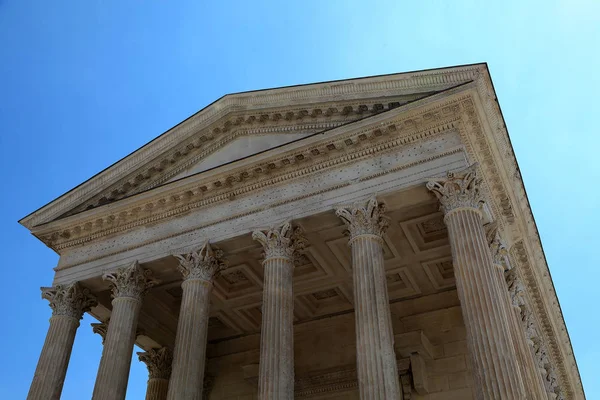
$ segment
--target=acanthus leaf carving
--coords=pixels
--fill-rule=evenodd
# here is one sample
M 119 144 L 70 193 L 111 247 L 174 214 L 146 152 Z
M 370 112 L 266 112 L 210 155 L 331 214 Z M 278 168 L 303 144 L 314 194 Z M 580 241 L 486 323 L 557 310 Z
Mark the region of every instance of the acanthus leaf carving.
M 463 170 L 458 172 L 449 172 L 445 178 L 434 178 L 428 181 L 426 185 L 429 190 L 433 192 L 441 203 L 441 210 L 447 215 L 455 210 L 468 208 L 480 211 L 481 207 L 484 203 L 480 188 L 482 182 L 477 173 L 477 164 L 474 164 Z
M 379 203 L 374 196 L 367 201 L 366 205 L 356 204 L 354 206 L 346 208 L 340 208 L 336 210 L 336 214 L 346 225 L 351 238 L 351 244 L 353 238 L 362 235 L 373 235 L 381 238 L 384 234 L 389 224 L 389 218 L 384 215 L 385 207 L 384 203 Z
M 184 280 L 198 279 L 207 281 L 211 281 L 216 275 L 227 267 L 227 263 L 224 259 L 224 252 L 221 250 L 210 245 L 209 241 L 206 241 L 204 245 L 199 249 L 183 255 L 174 255 L 179 261 L 178 270 L 182 273 Z
M 102 344 L 104 344 L 106 337 L 107 332 L 110 319 L 107 319 L 107 320 L 103 322 L 93 323 L 90 324 L 92 328 L 93 333 L 96 334 L 100 335 L 102 339 Z
M 163 347 L 158 349 L 151 349 L 146 352 L 136 352 L 140 361 L 145 363 L 149 372 L 149 379 L 169 379 L 171 374 L 173 355 L 171 350 L 167 347 Z
M 265 230 L 257 230 L 252 233 L 252 238 L 260 243 L 264 250 L 264 259 L 275 258 L 286 258 L 294 261 L 298 259 L 299 253 L 307 246 L 307 241 L 302 234 L 302 230 L 298 227 L 293 227 L 289 221 L 280 226 Z
M 154 278 L 151 271 L 141 267 L 137 260 L 130 265 L 131 266 L 121 268 L 115 271 L 105 273 L 102 278 L 110 282 L 113 298 L 128 297 L 140 300 L 149 289 L 160 283 L 160 281 Z
M 86 288 L 76 282 L 67 285 L 57 285 L 53 287 L 41 287 L 42 298 L 48 300 L 53 311 L 52 316 L 66 316 L 74 318 L 79 321 L 83 316 L 84 313 L 90 310 L 97 305 L 96 297 Z

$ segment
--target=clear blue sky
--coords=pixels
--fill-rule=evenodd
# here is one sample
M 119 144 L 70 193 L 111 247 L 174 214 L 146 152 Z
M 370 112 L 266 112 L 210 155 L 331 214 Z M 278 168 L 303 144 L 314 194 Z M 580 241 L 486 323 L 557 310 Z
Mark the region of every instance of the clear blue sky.
M 46 332 L 51 311 L 38 288 L 50 284 L 58 257 L 17 224 L 17 220 L 55 198 L 142 145 L 222 95 L 231 92 L 487 61 L 518 159 L 578 361 L 588 399 L 600 399 L 600 350 L 598 236 L 600 221 L 597 181 L 600 176 L 598 111 L 600 87 L 600 1 L 498 1 L 494 7 L 479 1 L 422 1 L 406 7 L 403 1 L 288 1 L 284 2 L 238 1 L 54 1 L 0 0 L 0 167 L 3 189 L 0 198 L 0 240 L 4 289 L 0 337 L 3 359 L 0 363 L 0 399 L 25 399 Z M 101 351 L 100 337 L 92 335 L 87 316 L 78 332 L 62 398 L 70 400 L 90 399 Z M 143 399 L 147 375 L 144 365 L 134 360 L 127 399 Z

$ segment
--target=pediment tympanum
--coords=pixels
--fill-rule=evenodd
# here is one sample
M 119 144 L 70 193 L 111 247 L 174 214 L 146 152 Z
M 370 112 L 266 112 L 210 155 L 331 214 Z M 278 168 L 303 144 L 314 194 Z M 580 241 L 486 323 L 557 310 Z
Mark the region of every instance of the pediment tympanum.
M 244 141 L 253 142 L 259 152 L 267 145 L 249 137 L 285 136 L 285 139 L 272 139 L 274 143 L 281 144 L 291 138 L 295 140 L 311 133 L 326 132 L 336 127 L 393 109 L 443 90 L 471 81 L 480 75 L 480 66 L 474 65 L 444 69 L 396 74 L 234 94 L 225 96 L 74 189 L 21 220 L 22 224 L 30 228 L 105 205 L 160 186 L 189 174 L 198 173 L 217 166 L 216 160 L 221 160 L 218 151 L 241 137 L 240 147 Z M 253 152 L 239 153 L 246 157 L 251 156 Z M 223 158 L 233 161 L 233 155 Z
M 306 132 L 302 133 L 280 134 L 270 134 L 258 136 L 246 136 L 236 139 L 214 153 L 207 156 L 167 181 L 172 182 L 195 174 L 200 173 L 225 164 L 248 157 L 293 141 L 304 138 L 312 134 L 311 132 Z

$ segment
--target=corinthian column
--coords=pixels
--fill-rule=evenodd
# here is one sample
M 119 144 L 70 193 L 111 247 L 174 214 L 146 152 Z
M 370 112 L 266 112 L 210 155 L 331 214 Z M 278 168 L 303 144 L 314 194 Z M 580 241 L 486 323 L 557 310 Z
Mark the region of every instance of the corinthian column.
M 365 206 L 359 205 L 346 209 L 337 209 L 336 214 L 347 225 L 350 235 L 349 244 L 352 250 L 352 260 L 355 306 L 355 318 L 357 341 L 357 366 L 360 395 L 361 399 L 402 399 L 403 395 L 400 388 L 394 346 L 394 342 L 383 254 L 383 236 L 388 224 L 387 218 L 383 215 L 384 206 L 379 204 L 375 198 L 371 198 Z
M 183 276 L 184 280 L 182 284 L 182 299 L 176 337 L 173 364 L 173 369 L 167 398 L 173 400 L 198 400 L 202 398 L 206 352 L 206 346 L 209 314 L 210 296 L 212 289 L 214 276 L 220 271 L 226 267 L 221 250 L 212 248 L 207 241 L 201 249 L 183 256 L 177 256 L 180 262 L 179 269 Z
M 258 230 L 251 236 L 263 246 L 265 258 L 263 262 L 264 272 L 264 278 L 259 375 L 259 392 L 258 399 L 263 400 L 292 400 L 294 396 L 293 309 L 293 272 L 295 252 L 304 246 L 305 242 L 301 237 L 299 229 L 293 229 L 290 223 L 286 223 L 279 227 L 264 231 Z
M 95 297 L 89 291 L 76 283 L 68 285 L 59 285 L 41 288 L 43 298 L 48 300 L 53 311 L 50 320 L 50 325 L 27 398 L 29 400 L 56 400 L 60 399 L 66 373 L 77 329 L 84 312 L 88 311 L 97 304 Z
M 521 316 L 521 310 L 517 300 L 512 298 L 505 280 L 505 272 L 511 269 L 510 263 L 508 257 L 508 251 L 505 246 L 500 237 L 496 224 L 494 223 L 487 229 L 487 238 L 491 251 L 493 263 L 496 270 L 503 299 L 502 304 L 507 315 L 510 334 L 514 345 L 519 367 L 524 384 L 527 399 L 542 400 L 548 399 L 546 393 L 542 379 L 540 375 L 529 347 L 525 333 L 520 322 Z
M 97 400 L 121 400 L 125 399 L 134 342 L 135 342 L 137 324 L 143 297 L 147 290 L 160 282 L 152 278 L 151 271 L 142 268 L 136 261 L 128 267 L 119 269 L 115 272 L 103 274 L 103 279 L 109 281 L 111 285 L 113 298 L 112 303 L 113 307 L 105 338 L 103 350 L 92 399 Z
M 437 196 L 441 203 L 441 208 L 445 215 L 444 219 L 448 229 L 453 258 L 453 264 L 458 295 L 460 300 L 467 332 L 467 341 L 473 362 L 477 391 L 477 399 L 526 399 L 524 385 L 518 364 L 504 303 L 505 297 L 500 289 L 498 273 L 493 264 L 491 253 L 485 235 L 480 207 L 483 202 L 479 189 L 480 181 L 477 177 L 474 165 L 465 170 L 457 173 L 448 173 L 447 177 L 433 180 L 427 183 L 427 188 Z
M 157 350 L 152 349 L 147 352 L 138 352 L 137 354 L 140 360 L 146 364 L 149 372 L 149 379 L 147 385 L 146 400 L 165 400 L 167 397 L 168 386 L 171 373 L 172 354 L 171 350 L 165 347 L 163 347 Z

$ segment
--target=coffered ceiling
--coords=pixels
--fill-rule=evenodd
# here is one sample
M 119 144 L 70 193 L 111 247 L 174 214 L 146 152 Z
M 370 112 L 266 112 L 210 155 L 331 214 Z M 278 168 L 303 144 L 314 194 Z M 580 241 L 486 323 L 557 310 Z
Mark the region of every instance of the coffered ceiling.
M 391 222 L 384 238 L 384 254 L 390 302 L 395 302 L 454 288 L 454 281 L 447 232 L 436 200 L 424 188 L 418 187 L 413 189 L 378 198 L 386 204 Z M 297 324 L 353 311 L 353 294 L 351 254 L 344 226 L 339 218 L 332 211 L 293 221 L 304 230 L 309 245 L 299 258 L 294 272 L 295 320 Z M 262 247 L 247 234 L 215 244 L 225 252 L 229 267 L 215 279 L 211 303 L 211 317 L 209 323 L 209 341 L 219 341 L 259 332 L 261 324 L 261 307 L 263 286 Z M 177 260 L 171 256 L 145 264 L 162 283 L 150 291 L 145 299 L 139 324 L 141 333 L 162 345 L 173 345 L 182 293 L 180 275 L 177 271 Z M 94 281 L 87 285 L 101 291 L 99 298 L 105 309 L 110 309 L 110 295 L 104 283 Z

